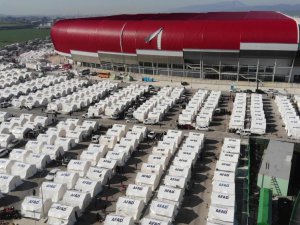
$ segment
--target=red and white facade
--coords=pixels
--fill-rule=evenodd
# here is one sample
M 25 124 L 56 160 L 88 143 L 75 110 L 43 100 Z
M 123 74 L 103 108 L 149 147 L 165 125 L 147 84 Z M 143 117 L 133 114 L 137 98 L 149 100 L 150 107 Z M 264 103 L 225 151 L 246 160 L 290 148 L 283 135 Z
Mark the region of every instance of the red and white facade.
M 55 49 L 60 54 L 72 58 L 76 61 L 97 64 L 111 63 L 116 64 L 138 65 L 143 67 L 145 62 L 148 66 L 159 68 L 158 63 L 169 69 L 174 65 L 183 65 L 183 69 L 189 70 L 187 65 L 198 65 L 200 73 L 205 76 L 206 65 L 234 65 L 239 69 L 247 64 L 246 59 L 250 59 L 249 63 L 253 66 L 262 66 L 267 68 L 276 64 L 293 67 L 299 47 L 299 26 L 296 20 L 278 12 L 216 12 L 212 13 L 184 13 L 162 14 L 120 15 L 115 16 L 62 20 L 55 23 L 51 30 L 51 35 Z M 217 73 L 222 73 L 222 69 Z

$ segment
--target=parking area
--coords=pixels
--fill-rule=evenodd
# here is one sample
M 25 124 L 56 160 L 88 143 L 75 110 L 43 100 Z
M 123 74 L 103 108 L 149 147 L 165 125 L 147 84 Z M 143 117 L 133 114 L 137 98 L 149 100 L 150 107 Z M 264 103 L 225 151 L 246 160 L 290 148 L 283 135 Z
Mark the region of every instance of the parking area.
M 236 94 L 228 91 L 222 91 L 217 107 L 218 113 L 214 112 L 208 130 L 196 130 L 191 126 L 185 129 L 178 129 L 178 122 L 179 116 L 184 108 L 200 88 L 185 88 L 182 99 L 171 104 L 167 111 L 163 115 L 160 121 L 149 125 L 132 119 L 135 110 L 146 102 L 157 95 L 159 86 L 153 87 L 157 91 L 144 93 L 142 86 L 135 86 L 136 82 L 118 84 L 119 88 L 100 97 L 95 101 L 83 105 L 76 110 L 65 113 L 47 113 L 44 106 L 36 106 L 31 109 L 12 107 L 2 108 L 0 111 L 10 113 L 16 118 L 23 114 L 32 114 L 36 116 L 43 116 L 53 120 L 54 124 L 48 125 L 46 129 L 57 127 L 68 119 L 79 119 L 80 123 L 87 120 L 99 122 L 100 128 L 85 136 L 73 147 L 64 154 L 74 159 L 80 159 L 81 154 L 88 148 L 94 135 L 104 136 L 116 124 L 126 125 L 125 134 L 137 125 L 146 126 L 148 131 L 154 131 L 156 135 L 154 138 L 144 138 L 137 146 L 134 152 L 124 162 L 117 171 L 105 185 L 100 193 L 93 197 L 76 224 L 104 224 L 99 221 L 99 216 L 103 218 L 108 214 L 116 212 L 116 205 L 119 197 L 124 196 L 128 185 L 135 183 L 137 173 L 141 170 L 142 164 L 146 163 L 153 149 L 169 130 L 180 130 L 185 138 L 191 132 L 203 133 L 205 138 L 204 144 L 201 153 L 201 157 L 197 158 L 195 165 L 191 171 L 191 177 L 188 190 L 186 190 L 181 206 L 174 220 L 174 224 L 206 225 L 211 201 L 212 183 L 217 161 L 220 156 L 221 148 L 225 137 L 248 139 L 248 137 L 228 132 Z M 63 171 L 67 171 L 67 165 L 62 165 L 63 159 L 59 158 L 53 161 L 30 178 L 23 179 L 24 182 L 13 191 L 8 192 L 0 201 L 0 207 L 14 207 L 19 210 L 23 201 L 26 196 L 39 195 L 40 187 L 51 169 L 58 168 Z M 266 119 L 266 134 L 260 135 L 251 135 L 255 137 L 283 140 L 288 140 L 283 121 L 274 100 L 271 95 L 264 94 L 262 98 L 264 111 Z M 104 101 L 113 112 L 109 113 L 105 110 L 96 118 L 85 118 L 89 113 L 89 108 Z M 20 224 L 44 224 L 46 217 L 39 220 L 24 218 L 13 222 Z M 25 138 L 15 148 L 24 149 L 29 138 Z M 142 216 L 149 214 L 149 204 L 142 212 Z M 88 88 L 93 94 L 92 87 L 105 88 L 92 83 Z M 249 127 L 249 119 L 244 124 L 245 129 Z M 166 104 L 162 99 L 155 107 L 159 108 L 159 103 Z M 250 113 L 246 112 L 246 119 L 250 117 Z M 152 196 L 157 196 L 157 189 Z M 130 99 L 134 94 L 136 94 L 136 98 Z M 170 87 L 170 93 L 175 90 Z M 244 191 L 237 188 L 237 192 Z M 213 87 L 208 91 L 214 91 Z M 248 99 L 250 94 L 246 93 Z M 116 111 L 118 116 L 114 117 Z M 8 154 L 4 158 L 9 158 Z M 75 105 L 76 100 L 72 101 Z M 250 111 L 249 106 L 246 110 Z M 160 185 L 163 179 L 159 181 Z

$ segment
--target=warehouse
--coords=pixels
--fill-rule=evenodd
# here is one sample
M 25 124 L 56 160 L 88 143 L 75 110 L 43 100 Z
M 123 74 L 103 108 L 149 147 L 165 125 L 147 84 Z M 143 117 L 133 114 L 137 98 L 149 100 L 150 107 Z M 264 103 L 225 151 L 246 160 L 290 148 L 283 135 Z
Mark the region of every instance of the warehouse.
M 117 71 L 125 71 L 144 74 L 192 77 L 212 79 L 240 80 L 281 81 L 289 82 L 300 81 L 299 27 L 299 21 L 278 12 L 252 11 L 248 12 L 222 12 L 200 13 L 122 15 L 103 17 L 72 19 L 61 20 L 55 23 L 51 31 L 51 36 L 56 52 L 86 66 Z

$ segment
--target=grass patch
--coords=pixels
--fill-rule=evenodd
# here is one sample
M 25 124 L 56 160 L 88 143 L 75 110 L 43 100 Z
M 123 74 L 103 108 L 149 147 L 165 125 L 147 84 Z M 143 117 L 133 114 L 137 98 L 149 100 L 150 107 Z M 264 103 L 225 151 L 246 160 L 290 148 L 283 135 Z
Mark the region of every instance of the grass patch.
M 0 48 L 4 47 L 4 46 L 18 42 L 23 42 L 37 38 L 45 38 L 49 36 L 50 34 L 50 29 L 36 29 L 32 28 L 30 29 L 16 29 L 4 30 L 0 30 Z

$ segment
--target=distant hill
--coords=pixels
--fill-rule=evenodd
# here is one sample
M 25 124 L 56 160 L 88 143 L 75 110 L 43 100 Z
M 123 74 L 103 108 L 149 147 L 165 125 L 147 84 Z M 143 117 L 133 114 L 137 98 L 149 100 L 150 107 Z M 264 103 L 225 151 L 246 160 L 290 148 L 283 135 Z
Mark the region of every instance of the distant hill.
M 230 11 L 278 11 L 289 14 L 290 15 L 299 15 L 300 17 L 300 4 L 285 4 L 263 5 L 248 5 L 239 1 L 225 1 L 223 2 L 211 4 L 203 4 L 193 5 L 185 7 L 170 9 L 169 12 L 209 12 Z

